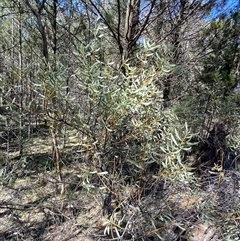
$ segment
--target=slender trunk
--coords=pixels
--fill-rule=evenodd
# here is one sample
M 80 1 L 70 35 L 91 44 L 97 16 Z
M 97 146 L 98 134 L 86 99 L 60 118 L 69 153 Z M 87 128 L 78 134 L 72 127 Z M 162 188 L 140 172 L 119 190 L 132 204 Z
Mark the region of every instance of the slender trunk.
M 58 145 L 58 139 L 57 134 L 58 136 L 58 130 L 56 127 L 57 125 L 56 120 L 53 120 L 53 127 L 51 130 L 52 137 L 53 143 L 53 159 L 55 162 L 59 180 L 61 183 L 61 195 L 64 194 L 65 190 L 65 185 L 62 178 L 61 162 L 60 157 L 60 151 Z M 56 63 L 57 55 L 57 12 L 58 0 L 53 0 L 53 25 L 52 23 L 53 31 L 53 47 L 54 59 L 54 63 L 53 70 L 55 73 L 56 75 L 57 69 L 57 61 Z M 52 107 L 55 114 L 55 110 L 58 108 L 57 105 L 56 101 L 57 93 L 55 89 L 54 92 L 55 93 L 52 99 Z
M 140 0 L 128 0 L 125 23 L 124 36 L 123 54 L 123 58 L 125 59 L 129 58 L 135 45 L 136 45 L 136 36 L 139 30 L 139 24 L 140 4 Z
M 61 185 L 61 189 L 60 193 L 61 195 L 64 194 L 65 190 L 65 185 L 63 181 L 62 174 L 61 166 L 61 162 L 60 157 L 61 159 L 60 151 L 58 146 L 58 142 L 56 134 L 56 128 L 54 127 L 55 128 L 51 128 L 52 145 L 53 150 L 52 151 L 53 159 L 55 163 L 55 166 L 58 174 L 58 178 Z
M 22 13 L 20 1 L 18 2 L 19 6 L 18 5 L 19 9 L 19 70 L 19 101 L 20 105 L 19 112 L 19 155 L 21 156 L 23 153 L 23 143 L 22 145 L 23 139 L 23 132 L 22 134 L 23 126 L 23 81 L 22 77 L 23 65 L 22 54 L 23 56 L 22 45 Z

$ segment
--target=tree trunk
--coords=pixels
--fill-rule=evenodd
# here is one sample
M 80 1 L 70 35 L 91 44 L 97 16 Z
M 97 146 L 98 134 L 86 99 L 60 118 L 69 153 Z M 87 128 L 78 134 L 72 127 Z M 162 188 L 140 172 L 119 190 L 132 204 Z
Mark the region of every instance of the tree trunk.
M 21 5 L 20 1 L 18 1 L 19 15 L 19 101 L 20 105 L 19 112 L 19 155 L 22 156 L 23 154 L 23 146 L 22 141 L 23 143 L 23 132 L 22 134 L 23 126 L 23 81 L 22 77 L 23 67 L 22 54 L 23 56 L 22 45 L 22 12 Z

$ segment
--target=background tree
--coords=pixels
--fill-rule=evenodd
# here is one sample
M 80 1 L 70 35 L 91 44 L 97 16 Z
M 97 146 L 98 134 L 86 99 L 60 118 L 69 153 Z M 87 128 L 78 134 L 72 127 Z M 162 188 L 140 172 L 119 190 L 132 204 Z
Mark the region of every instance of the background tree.
M 164 53 L 168 56 L 172 63 L 178 65 L 177 71 L 174 73 L 164 81 L 164 98 L 166 106 L 170 104 L 171 102 L 180 98 L 188 92 L 189 86 L 193 85 L 196 71 L 198 73 L 199 59 L 201 59 L 202 47 L 197 46 L 197 35 L 200 28 L 206 24 L 206 18 L 211 12 L 213 8 L 215 8 L 217 1 L 184 1 L 175 0 L 173 1 L 160 1 L 156 7 L 156 12 L 160 14 L 151 25 L 152 27 L 148 33 L 151 39 L 153 39 L 162 45 L 167 47 L 163 48 Z

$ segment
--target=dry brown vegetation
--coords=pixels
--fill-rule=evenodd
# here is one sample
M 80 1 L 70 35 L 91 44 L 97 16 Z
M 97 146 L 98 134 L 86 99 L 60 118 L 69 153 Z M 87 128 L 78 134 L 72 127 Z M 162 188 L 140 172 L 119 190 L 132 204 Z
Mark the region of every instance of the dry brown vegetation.
M 108 186 L 104 186 L 106 179 L 89 165 L 84 159 L 79 146 L 72 142 L 67 148 L 61 150 L 64 164 L 62 173 L 66 191 L 64 195 L 60 195 L 60 184 L 55 169 L 51 165 L 51 159 L 48 138 L 42 143 L 38 140 L 33 141 L 29 147 L 28 159 L 20 159 L 14 158 L 14 153 L 9 161 L 2 174 L 1 181 L 0 216 L 1 221 L 0 230 L 0 240 L 54 240 L 58 241 L 77 240 L 83 241 L 92 240 L 159 240 L 173 241 L 182 240 L 194 241 L 227 240 L 240 240 L 239 234 L 240 216 L 239 206 L 240 200 L 240 173 L 236 170 L 228 171 L 223 174 L 219 173 L 211 174 L 191 183 L 184 183 L 177 181 L 171 181 L 161 177 L 157 178 L 150 174 L 126 185 L 115 183 L 115 193 L 109 196 Z M 76 158 L 71 160 L 69 156 Z

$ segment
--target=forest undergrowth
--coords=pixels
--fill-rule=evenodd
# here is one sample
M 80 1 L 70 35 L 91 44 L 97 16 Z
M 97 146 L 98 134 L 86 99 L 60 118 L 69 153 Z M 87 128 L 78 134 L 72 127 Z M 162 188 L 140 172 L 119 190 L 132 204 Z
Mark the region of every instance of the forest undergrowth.
M 121 175 L 117 168 L 124 168 L 124 166 L 116 166 L 111 175 L 91 165 L 88 161 L 82 147 L 78 145 L 76 141 L 71 139 L 65 148 L 61 148 L 62 158 L 62 173 L 65 186 L 65 192 L 62 196 L 59 189 L 60 185 L 55 168 L 51 164 L 50 138 L 46 138 L 41 144 L 39 139 L 34 140 L 26 149 L 28 153 L 25 158 L 19 158 L 13 152 L 7 164 L 1 166 L 1 194 L 0 207 L 1 213 L 0 240 L 105 240 L 190 240 L 194 241 L 205 240 L 240 240 L 239 234 L 240 216 L 239 204 L 240 194 L 240 173 L 236 170 L 230 170 L 219 172 L 208 171 L 201 178 L 190 171 L 192 178 L 187 182 L 165 178 L 155 172 L 156 166 L 152 165 L 147 171 L 141 173 L 141 176 L 131 178 L 127 173 Z M 188 156 L 190 162 L 193 162 L 192 156 Z M 2 162 L 4 162 L 4 152 L 2 152 Z

